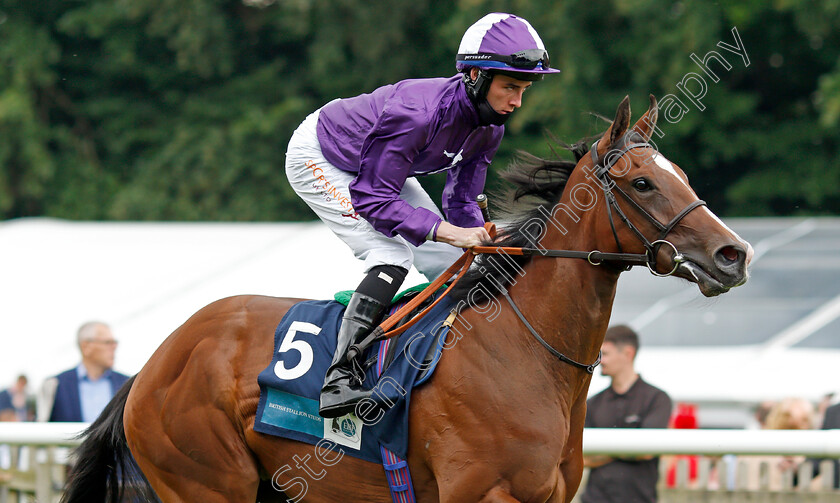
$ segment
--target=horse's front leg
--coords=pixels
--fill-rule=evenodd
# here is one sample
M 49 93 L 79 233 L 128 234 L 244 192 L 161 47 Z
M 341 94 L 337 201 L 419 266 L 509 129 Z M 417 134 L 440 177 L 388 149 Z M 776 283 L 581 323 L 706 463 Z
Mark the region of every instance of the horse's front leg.
M 580 484 L 583 471 L 583 464 L 582 457 L 573 457 L 575 458 L 564 461 L 560 466 L 562 482 L 564 488 L 563 495 L 555 500 L 560 503 L 569 503 L 574 497 Z
M 522 501 L 512 496 L 508 490 L 501 486 L 495 486 L 485 494 L 483 498 L 478 501 L 481 503 L 519 503 Z M 553 482 L 547 485 L 552 487 L 550 494 L 541 496 L 533 495 L 539 498 L 537 501 L 543 501 L 546 503 L 561 503 L 565 501 L 565 487 L 562 480 L 555 476 Z
M 586 395 L 584 392 L 578 399 L 571 412 L 568 426 L 570 434 L 565 444 L 563 460 L 559 466 L 565 497 L 556 501 L 568 503 L 573 499 L 579 488 L 583 472 L 582 439 L 586 407 Z
M 540 470 L 528 470 L 529 474 L 515 474 L 512 478 L 494 477 L 493 481 L 487 481 L 489 466 L 485 465 L 459 469 L 456 477 L 446 478 L 445 481 L 438 478 L 440 490 L 440 503 L 457 503 L 468 502 L 491 503 L 517 503 L 522 502 L 565 503 L 566 488 L 559 470 L 555 465 L 553 470 L 549 468 L 542 476 L 532 477 L 528 475 Z
M 521 501 L 515 498 L 508 493 L 507 490 L 499 486 L 496 486 L 489 491 L 480 501 L 480 503 L 521 503 Z

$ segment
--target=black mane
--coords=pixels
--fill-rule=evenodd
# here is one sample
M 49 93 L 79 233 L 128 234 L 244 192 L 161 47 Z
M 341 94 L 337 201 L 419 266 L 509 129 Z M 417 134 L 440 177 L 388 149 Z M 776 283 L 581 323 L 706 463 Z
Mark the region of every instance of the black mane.
M 544 225 L 548 217 L 545 209 L 551 209 L 560 199 L 570 176 L 577 163 L 589 150 L 590 144 L 602 135 L 583 139 L 571 145 L 554 140 L 563 149 L 574 154 L 575 161 L 560 159 L 544 159 L 522 151 L 517 152 L 515 159 L 501 175 L 502 179 L 512 184 L 512 188 L 491 197 L 491 204 L 494 208 L 493 219 L 505 222 L 504 227 L 497 230 L 497 237 L 486 245 L 504 247 L 534 247 L 525 232 L 529 226 Z M 459 300 L 476 301 L 468 297 L 470 291 L 476 289 L 485 293 L 478 302 L 484 302 L 488 293 L 494 297 L 499 293 L 499 284 L 507 288 L 530 259 L 522 256 L 501 256 L 493 254 L 482 254 L 477 256 L 471 268 L 453 290 L 452 295 Z

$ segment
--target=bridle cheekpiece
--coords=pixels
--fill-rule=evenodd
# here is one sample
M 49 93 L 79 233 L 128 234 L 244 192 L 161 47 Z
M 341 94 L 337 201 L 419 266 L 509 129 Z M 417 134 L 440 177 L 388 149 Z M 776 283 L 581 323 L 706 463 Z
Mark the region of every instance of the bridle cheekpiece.
M 665 239 L 681 220 L 696 208 L 707 205 L 705 201 L 698 199 L 688 205 L 676 215 L 666 224 L 662 223 L 635 201 L 613 181 L 610 175 L 611 168 L 628 152 L 637 148 L 652 148 L 648 142 L 628 142 L 629 133 L 623 136 L 615 148 L 611 149 L 604 157 L 598 157 L 597 147 L 600 140 L 596 140 L 590 148 L 590 154 L 594 164 L 592 168 L 604 192 L 610 226 L 619 252 L 622 253 L 622 247 L 616 229 L 613 216 L 613 210 L 621 220 L 637 237 L 645 247 L 645 264 L 652 274 L 660 277 L 673 275 L 685 258 L 677 249 L 675 245 Z M 656 240 L 650 241 L 629 219 L 619 205 L 614 193 L 616 192 L 660 232 Z M 673 260 L 674 266 L 670 271 L 664 274 L 656 271 L 656 263 L 657 253 L 661 245 L 668 245 L 674 252 Z M 629 263 L 628 268 L 637 263 Z

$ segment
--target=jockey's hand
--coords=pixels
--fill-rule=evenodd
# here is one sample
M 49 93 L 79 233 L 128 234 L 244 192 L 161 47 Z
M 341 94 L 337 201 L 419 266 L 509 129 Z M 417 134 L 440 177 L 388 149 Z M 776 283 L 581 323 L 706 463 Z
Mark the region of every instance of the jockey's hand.
M 491 240 L 490 235 L 484 227 L 465 228 L 456 226 L 445 221 L 442 221 L 437 230 L 436 240 L 460 248 L 469 248 L 480 245 Z

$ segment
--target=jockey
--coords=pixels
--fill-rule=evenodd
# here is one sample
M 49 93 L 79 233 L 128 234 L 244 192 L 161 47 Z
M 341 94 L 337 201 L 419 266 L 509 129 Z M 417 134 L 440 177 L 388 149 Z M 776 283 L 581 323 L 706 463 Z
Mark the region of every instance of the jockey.
M 549 67 L 549 56 L 537 32 L 526 20 L 510 14 L 492 12 L 466 30 L 456 57 L 456 69 L 462 73 L 453 77 L 405 80 L 353 98 L 334 100 L 308 116 L 291 137 L 286 157 L 286 173 L 294 190 L 365 265 L 366 275 L 354 293 L 344 315 L 333 360 L 326 375 L 320 398 L 320 414 L 324 417 L 338 417 L 352 412 L 357 403 L 371 394 L 361 387 L 363 377 L 345 357 L 349 347 L 362 339 L 380 322 L 412 264 L 431 281 L 442 273 L 461 255 L 461 250 L 491 239 L 483 226 L 484 220 L 474 198 L 483 191 L 487 169 L 504 134 L 504 123 L 521 103 L 522 93 L 545 74 L 559 72 Z M 415 177 L 447 171 L 441 213 Z

